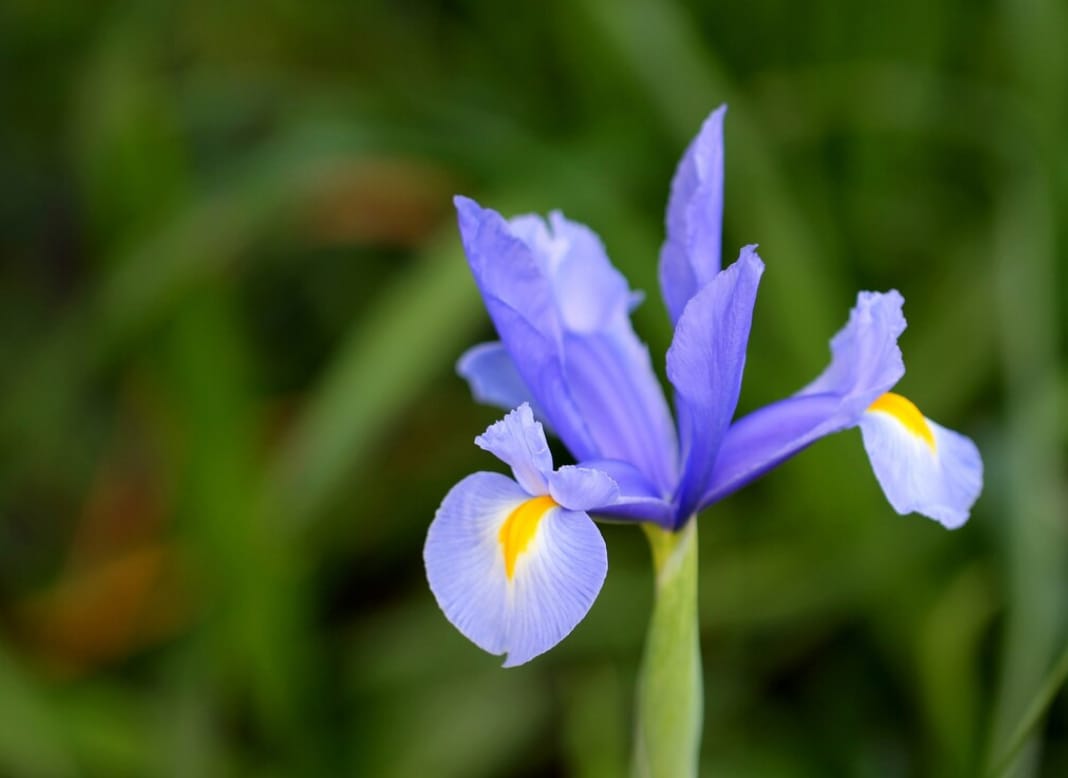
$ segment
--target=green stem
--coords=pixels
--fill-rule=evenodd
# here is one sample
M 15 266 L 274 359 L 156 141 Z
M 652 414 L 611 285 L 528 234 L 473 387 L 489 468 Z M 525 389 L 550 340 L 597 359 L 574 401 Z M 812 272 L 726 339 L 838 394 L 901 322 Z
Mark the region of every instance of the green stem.
M 644 525 L 651 546 L 656 578 L 655 600 L 638 681 L 636 738 L 633 771 L 636 778 L 691 778 L 697 775 L 703 704 L 697 604 L 698 544 L 695 517 L 691 517 L 679 532 L 672 532 L 650 525 Z

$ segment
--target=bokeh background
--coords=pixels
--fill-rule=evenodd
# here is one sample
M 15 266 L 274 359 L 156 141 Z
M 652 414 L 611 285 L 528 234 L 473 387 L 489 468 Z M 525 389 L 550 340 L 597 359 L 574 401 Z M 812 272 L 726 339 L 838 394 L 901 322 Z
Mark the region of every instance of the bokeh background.
M 501 467 L 471 441 L 498 413 L 474 404 L 452 368 L 462 349 L 492 334 L 461 253 L 449 198 L 462 191 L 508 214 L 557 208 L 595 228 L 633 285 L 649 292 L 635 323 L 660 361 L 671 336 L 654 278 L 668 186 L 677 159 L 709 110 L 728 102 L 725 257 L 756 241 L 768 266 L 758 301 L 741 412 L 799 389 L 820 370 L 858 289 L 900 289 L 907 300 L 903 391 L 936 420 L 973 436 L 986 456 L 987 482 L 970 524 L 953 534 L 920 517 L 897 517 L 882 498 L 855 431 L 827 439 L 701 517 L 701 616 L 707 689 L 703 774 L 721 776 L 978 776 L 993 763 L 1043 686 L 1053 702 L 1014 775 L 1068 775 L 1068 704 L 1050 670 L 1066 639 L 1065 267 L 1068 190 L 1068 7 L 1058 0 L 702 3 L 690 0 L 217 2 L 143 3 L 6 0 L 0 11 L 0 775 L 22 778 L 61 776 L 604 776 L 626 775 L 635 674 L 652 593 L 647 548 L 633 527 L 606 526 L 611 572 L 592 613 L 557 650 L 509 672 L 464 640 L 440 615 L 424 581 L 420 554 L 427 525 L 446 490 L 468 472 Z

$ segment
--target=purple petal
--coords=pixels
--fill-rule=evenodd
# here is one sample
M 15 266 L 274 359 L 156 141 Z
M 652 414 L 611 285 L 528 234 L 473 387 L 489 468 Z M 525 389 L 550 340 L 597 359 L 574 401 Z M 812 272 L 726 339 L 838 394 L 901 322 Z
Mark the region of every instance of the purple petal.
M 672 182 L 667 211 L 667 236 L 661 250 L 659 272 L 662 293 L 672 322 L 677 322 L 689 300 L 719 272 L 721 264 L 721 246 L 724 168 L 723 135 L 723 121 L 726 110 L 725 105 L 715 110 L 705 121 L 699 133 L 681 159 Z
M 730 426 L 723 440 L 708 487 L 699 502 L 702 508 L 719 500 L 754 480 L 821 437 L 851 426 L 838 415 L 841 405 L 840 397 L 828 394 L 794 396 L 764 407 L 743 417 Z
M 526 662 L 554 646 L 567 636 L 586 615 L 600 591 L 607 573 L 607 553 L 603 538 L 593 522 L 586 513 L 556 509 L 546 513 L 533 546 L 521 562 L 514 578 L 505 667 L 517 666 Z
M 897 339 L 906 326 L 901 310 L 903 300 L 898 292 L 885 293 L 861 292 L 847 324 L 831 341 L 832 363 L 815 381 L 795 395 L 755 411 L 733 424 L 727 432 L 709 484 L 700 501 L 702 507 L 722 498 L 753 480 L 823 436 L 855 426 L 871 403 L 899 380 L 904 370 Z
M 482 208 L 469 198 L 455 197 L 466 256 L 489 313 L 518 372 L 554 430 L 577 458 L 593 458 L 597 453 L 585 423 L 569 392 L 564 376 L 562 349 L 562 332 L 551 285 L 534 253 L 520 238 L 513 234 L 510 225 L 495 211 Z
M 968 519 L 971 507 L 981 492 L 983 467 L 978 449 L 970 439 L 923 417 L 911 402 L 891 394 L 898 401 L 888 404 L 879 402 L 863 414 L 860 425 L 866 450 L 879 483 L 892 506 L 900 514 L 917 512 L 935 519 L 951 530 L 960 526 Z
M 679 516 L 684 519 L 694 511 L 711 478 L 714 462 L 738 401 L 755 297 L 764 266 L 753 246 L 743 248 L 738 260 L 697 293 L 680 317 L 667 358 L 668 376 L 676 390 L 683 458 L 683 472 L 678 492 Z
M 553 499 L 562 506 L 570 510 L 583 511 L 591 511 L 613 503 L 619 498 L 619 488 L 613 479 L 602 471 L 586 467 L 574 466 L 564 466 L 549 476 L 549 492 Z
M 508 516 L 530 496 L 520 486 L 502 474 L 479 472 L 466 477 L 447 494 L 429 528 L 424 550 L 424 559 L 429 585 L 439 605 L 451 623 L 470 640 L 487 652 L 501 654 L 508 649 L 508 604 L 502 594 L 506 586 L 504 563 L 498 540 L 499 529 Z
M 630 327 L 629 310 L 635 299 L 621 276 L 611 265 L 598 238 L 586 228 L 552 213 L 548 225 L 538 217 L 523 216 L 506 223 L 499 215 L 464 198 L 456 198 L 465 248 L 474 274 L 503 343 L 544 417 L 577 459 L 612 458 L 631 461 L 666 493 L 676 479 L 676 443 L 669 410 L 646 350 Z
M 514 234 L 525 242 L 538 260 L 551 283 L 554 296 L 564 329 L 573 333 L 586 334 L 610 329 L 621 319 L 626 318 L 631 306 L 631 293 L 625 279 L 610 262 L 599 238 L 586 226 L 566 219 L 560 211 L 552 211 L 547 224 L 540 216 L 526 215 L 513 218 L 509 222 Z
M 476 445 L 496 456 L 511 467 L 516 479 L 529 495 L 544 495 L 548 489 L 548 478 L 552 471 L 552 456 L 541 424 L 535 420 L 530 406 L 525 403 L 509 413 L 501 420 L 489 426 L 483 434 L 475 438 Z
M 582 413 L 594 442 L 595 455 L 588 457 L 573 451 L 577 459 L 600 458 L 618 459 L 632 463 L 665 494 L 669 493 L 677 477 L 677 443 L 672 418 L 653 368 L 647 348 L 637 340 L 627 321 L 625 333 L 596 333 L 584 336 L 567 335 L 564 342 L 566 376 L 571 393 Z
M 593 511 L 600 518 L 613 520 L 621 522 L 648 522 L 656 524 L 666 529 L 674 529 L 677 523 L 675 506 L 663 498 L 631 495 L 622 493 L 613 504 Z
M 581 462 L 581 468 L 599 471 L 610 477 L 617 487 L 618 492 L 613 502 L 585 509 L 602 517 L 626 521 L 645 521 L 655 523 L 668 529 L 675 528 L 675 504 L 661 495 L 659 488 L 650 483 L 644 475 L 631 464 L 618 460 L 592 460 Z
M 459 359 L 456 367 L 458 374 L 468 382 L 474 397 L 478 402 L 509 410 L 532 400 L 531 395 L 509 354 L 501 342 L 495 341 L 479 344 L 469 349 Z
M 545 497 L 531 498 L 515 483 L 500 474 L 476 473 L 464 479 L 448 493 L 431 524 L 424 549 L 424 560 L 431 589 L 441 609 L 458 630 L 479 647 L 493 654 L 508 654 L 505 667 L 522 664 L 560 642 L 587 613 L 602 586 L 607 569 L 606 547 L 598 530 L 586 514 L 562 509 Z M 508 533 L 501 530 L 518 515 L 529 524 L 520 548 L 507 549 Z M 505 559 L 511 553 L 511 567 Z
M 897 383 L 904 374 L 905 368 L 897 340 L 906 328 L 906 322 L 902 312 L 903 298 L 895 289 L 885 293 L 860 292 L 847 324 L 831 341 L 832 361 L 828 368 L 814 381 L 798 394 L 814 394 L 831 393 L 842 397 L 849 410 L 857 414 L 861 413 L 878 397 Z

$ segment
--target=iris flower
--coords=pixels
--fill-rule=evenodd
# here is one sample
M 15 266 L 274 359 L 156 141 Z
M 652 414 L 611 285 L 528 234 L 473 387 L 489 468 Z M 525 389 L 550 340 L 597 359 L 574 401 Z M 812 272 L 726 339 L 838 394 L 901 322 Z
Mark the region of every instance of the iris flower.
M 424 553 L 430 587 L 446 617 L 470 640 L 491 654 L 506 654 L 505 667 L 523 664 L 561 641 L 589 611 L 607 571 L 605 544 L 590 515 L 617 521 L 649 522 L 677 532 L 700 511 L 757 478 L 823 436 L 857 427 L 879 484 L 897 513 L 919 512 L 952 529 L 964 524 L 982 486 L 982 462 L 973 442 L 925 417 L 910 400 L 891 391 L 905 373 L 898 340 L 906 325 L 899 292 L 861 292 L 845 326 L 830 340 L 831 363 L 816 379 L 791 396 L 735 420 L 754 304 L 764 265 L 753 246 L 743 247 L 735 263 L 721 269 L 724 106 L 709 115 L 679 164 L 672 183 L 659 268 L 661 291 L 675 331 L 665 360 L 674 398 L 674 418 L 645 346 L 631 327 L 630 313 L 641 299 L 609 261 L 601 241 L 591 230 L 553 211 L 546 220 L 532 214 L 509 219 L 462 196 L 455 199 L 464 249 L 474 277 L 500 340 L 475 346 L 457 364 L 477 400 L 512 410 L 474 442 L 509 466 L 514 478 L 482 471 L 464 478 L 446 495 L 430 527 Z M 554 469 L 545 430 L 555 433 L 579 464 Z

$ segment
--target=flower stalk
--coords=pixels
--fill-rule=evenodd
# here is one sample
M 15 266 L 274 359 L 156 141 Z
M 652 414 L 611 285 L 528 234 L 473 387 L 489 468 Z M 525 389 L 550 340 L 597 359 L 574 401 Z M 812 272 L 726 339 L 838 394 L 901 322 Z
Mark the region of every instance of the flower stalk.
M 655 599 L 638 680 L 636 730 L 633 772 L 635 778 L 691 778 L 697 774 L 703 715 L 702 679 L 697 602 L 698 552 L 696 517 L 691 517 L 678 532 L 672 532 L 651 524 L 643 525 L 650 543 L 656 579 Z

